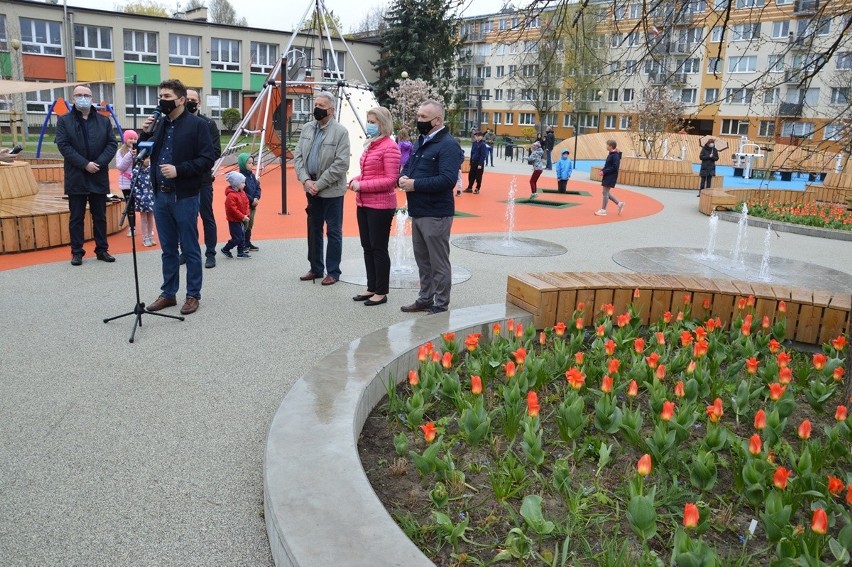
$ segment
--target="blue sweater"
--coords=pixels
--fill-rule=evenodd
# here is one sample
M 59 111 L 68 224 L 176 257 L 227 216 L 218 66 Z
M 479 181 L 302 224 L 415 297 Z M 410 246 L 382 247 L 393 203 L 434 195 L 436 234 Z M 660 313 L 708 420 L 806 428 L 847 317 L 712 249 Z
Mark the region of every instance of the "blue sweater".
M 424 143 L 424 136 L 420 136 L 401 174 L 414 180 L 414 190 L 407 193 L 408 213 L 411 218 L 428 217 L 449 217 L 455 215 L 453 191 L 459 178 L 459 173 L 464 157 L 464 152 L 456 140 L 445 127 Z
M 471 146 L 470 163 L 472 164 L 483 163 L 486 161 L 487 153 L 487 149 L 486 145 L 484 141 L 480 141 L 478 142 L 474 141 Z
M 567 157 L 557 161 L 555 170 L 557 179 L 561 180 L 565 180 L 570 179 L 572 173 L 573 167 L 572 161 Z

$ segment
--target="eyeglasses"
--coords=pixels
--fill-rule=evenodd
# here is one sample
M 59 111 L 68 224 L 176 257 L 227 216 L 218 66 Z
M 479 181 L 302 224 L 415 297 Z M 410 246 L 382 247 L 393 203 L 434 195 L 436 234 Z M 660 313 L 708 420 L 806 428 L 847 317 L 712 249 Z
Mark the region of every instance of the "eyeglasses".
M 76 98 L 82 98 L 91 99 L 93 98 L 92 95 L 88 94 L 74 94 L 73 96 Z

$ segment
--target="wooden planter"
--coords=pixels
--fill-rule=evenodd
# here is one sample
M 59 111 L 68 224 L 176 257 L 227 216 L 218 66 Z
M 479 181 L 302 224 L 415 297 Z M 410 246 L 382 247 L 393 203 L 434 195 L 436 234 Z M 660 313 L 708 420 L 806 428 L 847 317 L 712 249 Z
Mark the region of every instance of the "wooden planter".
M 622 157 L 618 177 L 618 184 L 660 188 L 690 190 L 697 191 L 700 186 L 700 176 L 692 170 L 691 162 L 681 160 L 661 159 L 648 159 L 632 157 Z M 601 179 L 601 167 L 594 165 L 591 169 L 591 179 Z M 721 188 L 723 179 L 719 176 L 715 176 L 711 183 L 711 188 Z

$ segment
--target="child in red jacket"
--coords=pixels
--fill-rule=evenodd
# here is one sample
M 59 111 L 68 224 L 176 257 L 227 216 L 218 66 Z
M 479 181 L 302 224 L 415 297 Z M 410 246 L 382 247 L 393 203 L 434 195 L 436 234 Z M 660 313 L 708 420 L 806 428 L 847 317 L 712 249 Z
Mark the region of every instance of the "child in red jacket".
M 249 220 L 249 202 L 244 190 L 246 177 L 237 171 L 231 171 L 225 176 L 230 186 L 226 189 L 225 201 L 226 218 L 228 222 L 231 238 L 220 251 L 229 258 L 234 258 L 231 249 L 236 245 L 238 252 L 237 257 L 244 258 L 251 258 L 246 251 L 245 234 L 245 226 Z

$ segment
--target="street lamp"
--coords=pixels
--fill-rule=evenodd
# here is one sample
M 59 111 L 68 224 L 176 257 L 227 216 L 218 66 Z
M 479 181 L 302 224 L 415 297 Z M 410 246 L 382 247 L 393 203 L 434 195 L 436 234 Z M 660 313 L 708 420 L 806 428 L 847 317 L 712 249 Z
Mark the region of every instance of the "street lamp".
M 603 91 L 597 91 L 598 103 L 598 113 L 597 128 L 597 132 L 600 133 L 601 129 L 601 121 L 602 105 L 602 101 Z
M 406 127 L 406 109 L 404 103 L 402 106 L 402 127 Z M 401 80 L 407 80 L 409 76 L 408 72 L 404 70 L 400 73 Z
M 26 127 L 24 126 L 26 111 L 24 93 L 18 93 L 13 96 L 15 101 L 13 110 L 10 114 L 10 127 L 13 139 L 13 144 L 17 142 L 17 132 L 18 124 L 20 124 L 22 138 L 25 144 L 27 137 Z M 21 70 L 21 60 L 20 55 L 21 41 L 17 38 L 13 38 L 8 41 L 15 54 L 12 62 L 12 80 L 23 80 L 23 74 Z M 18 109 L 20 101 L 20 112 Z

